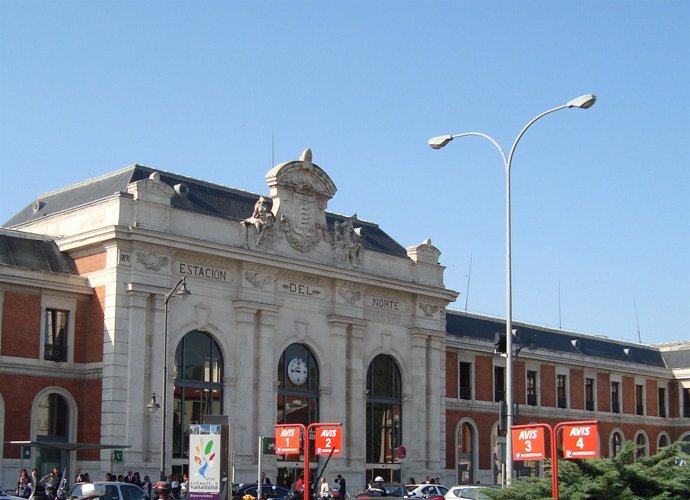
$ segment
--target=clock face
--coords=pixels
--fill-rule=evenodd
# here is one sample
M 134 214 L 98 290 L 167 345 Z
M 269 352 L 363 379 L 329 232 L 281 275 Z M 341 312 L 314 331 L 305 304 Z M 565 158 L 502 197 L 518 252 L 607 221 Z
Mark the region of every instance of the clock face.
M 308 377 L 308 371 L 306 362 L 302 359 L 296 357 L 291 360 L 288 365 L 288 376 L 291 382 L 297 385 L 301 385 L 305 383 Z

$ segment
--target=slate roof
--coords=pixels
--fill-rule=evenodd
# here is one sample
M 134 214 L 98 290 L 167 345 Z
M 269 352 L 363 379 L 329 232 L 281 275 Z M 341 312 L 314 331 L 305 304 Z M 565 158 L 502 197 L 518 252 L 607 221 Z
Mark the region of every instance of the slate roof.
M 619 341 L 571 332 L 550 329 L 521 323 L 513 322 L 513 328 L 519 331 L 519 340 L 514 340 L 513 345 L 516 350 L 523 343 L 526 347 L 532 340 L 536 348 L 565 353 L 589 356 L 612 361 L 635 363 L 656 367 L 666 367 L 664 357 L 657 347 Z M 450 336 L 475 338 L 484 341 L 493 342 L 497 332 L 505 333 L 505 321 L 451 310 L 446 311 L 446 332 Z M 572 344 L 571 340 L 578 340 L 577 347 Z M 684 366 L 690 366 L 687 362 Z
M 188 188 L 188 196 L 174 196 L 172 200 L 173 207 L 183 210 L 240 221 L 250 217 L 259 195 L 172 173 L 166 172 L 136 164 L 124 169 L 50 193 L 41 196 L 3 224 L 7 227 L 16 227 L 29 222 L 111 196 L 116 193 L 125 191 L 128 184 L 147 178 L 154 172 L 159 172 L 160 180 L 172 187 L 183 182 Z M 406 249 L 390 237 L 376 224 L 364 221 L 356 221 L 355 227 L 364 227 L 364 238 L 363 245 L 365 249 L 403 257 L 407 256 Z M 327 226 L 332 227 L 336 221 L 343 221 L 346 217 L 336 214 L 326 213 Z
M 668 367 L 674 369 L 690 368 L 690 341 L 680 341 L 682 342 L 677 342 L 661 344 L 655 344 L 660 350 L 663 357 Z
M 32 235 L 24 235 L 18 232 L 2 231 L 0 235 L 0 265 L 4 265 L 33 270 L 78 275 L 76 267 L 70 256 L 60 251 L 54 241 L 38 238 Z

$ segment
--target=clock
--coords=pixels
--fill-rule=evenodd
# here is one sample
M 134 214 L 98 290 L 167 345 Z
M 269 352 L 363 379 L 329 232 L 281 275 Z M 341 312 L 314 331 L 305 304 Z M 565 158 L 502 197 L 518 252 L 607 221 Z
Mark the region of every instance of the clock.
M 302 358 L 295 357 L 289 362 L 288 367 L 288 376 L 291 382 L 297 385 L 301 385 L 305 383 L 308 377 L 308 370 L 306 362 Z

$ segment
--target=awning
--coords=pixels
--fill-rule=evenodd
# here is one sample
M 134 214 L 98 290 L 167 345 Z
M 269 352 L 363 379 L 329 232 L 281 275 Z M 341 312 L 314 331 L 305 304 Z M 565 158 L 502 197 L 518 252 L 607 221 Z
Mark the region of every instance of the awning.
M 5 443 L 23 446 L 46 448 L 58 450 L 71 451 L 79 450 L 102 449 L 122 449 L 132 447 L 129 445 L 103 444 L 99 443 L 85 443 L 71 442 L 49 441 L 9 441 Z

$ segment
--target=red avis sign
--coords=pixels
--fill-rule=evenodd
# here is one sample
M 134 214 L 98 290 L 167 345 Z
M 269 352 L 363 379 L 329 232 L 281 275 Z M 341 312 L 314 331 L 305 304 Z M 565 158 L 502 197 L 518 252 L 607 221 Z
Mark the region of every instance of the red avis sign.
M 545 435 L 543 427 L 528 427 L 530 428 L 511 429 L 511 435 L 514 460 L 542 460 L 546 458 Z
M 342 446 L 342 429 L 339 427 L 321 427 L 316 430 L 315 443 L 315 453 L 318 455 L 340 455 Z
M 566 425 L 563 428 L 562 440 L 563 438 L 563 450 L 564 458 L 568 459 L 595 458 L 599 457 L 598 434 L 598 429 L 597 425 Z
M 289 427 L 285 426 L 275 427 L 275 454 L 300 454 L 300 426 Z

